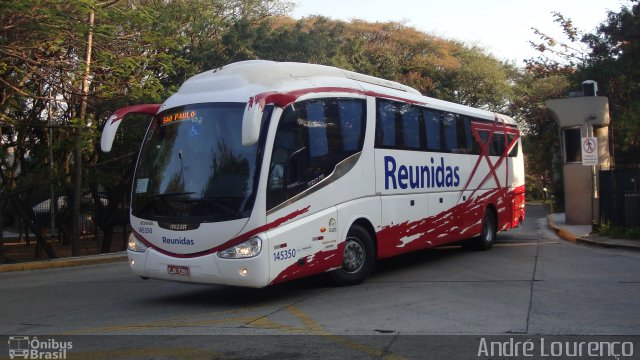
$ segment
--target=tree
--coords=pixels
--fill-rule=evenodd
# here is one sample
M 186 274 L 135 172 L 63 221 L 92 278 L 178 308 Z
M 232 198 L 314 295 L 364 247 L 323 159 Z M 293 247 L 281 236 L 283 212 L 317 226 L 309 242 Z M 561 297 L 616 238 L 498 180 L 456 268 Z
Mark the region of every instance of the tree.
M 69 107 L 55 106 L 78 94 L 74 85 L 74 62 L 77 58 L 74 36 L 76 30 L 77 2 L 59 4 L 43 1 L 0 2 L 0 52 L 2 56 L 0 60 L 0 117 L 4 124 L 2 143 L 2 172 L 1 177 L 3 190 L 10 192 L 13 205 L 18 208 L 17 212 L 38 237 L 38 243 L 46 252 L 49 257 L 55 256 L 41 237 L 41 226 L 35 222 L 31 209 L 25 202 L 20 200 L 21 194 L 30 193 L 42 178 L 47 160 L 40 163 L 32 160 L 40 159 L 45 142 L 41 141 L 48 135 L 43 130 L 49 119 L 45 114 L 56 113 L 60 115 L 56 122 L 65 123 L 72 119 L 73 108 Z M 13 153 L 12 159 L 5 156 L 10 148 Z
M 94 151 L 99 129 L 111 111 L 126 104 L 146 102 L 159 102 L 173 92 L 188 77 L 210 66 L 220 66 L 232 55 L 232 45 L 224 44 L 222 38 L 240 27 L 235 24 L 242 20 L 247 28 L 269 16 L 285 12 L 291 4 L 278 0 L 245 0 L 223 1 L 179 0 L 168 1 L 160 0 L 97 1 L 77 0 L 62 2 L 48 0 L 0 2 L 0 179 L 2 183 L 0 212 L 8 200 L 8 193 L 21 207 L 24 220 L 40 234 L 48 224 L 30 215 L 33 203 L 43 199 L 32 191 L 46 185 L 51 164 L 48 155 L 50 137 L 46 127 L 54 127 L 53 151 L 56 164 L 51 181 L 56 182 L 69 199 L 84 197 L 89 188 L 104 189 L 106 184 L 74 186 L 72 167 L 107 161 L 109 157 Z M 75 214 L 69 208 L 61 209 L 58 224 L 67 230 L 64 235 L 76 230 L 79 210 L 76 205 Z M 96 169 L 91 166 L 82 166 L 83 171 L 76 171 L 76 184 Z M 136 150 L 140 139 L 126 144 Z M 105 167 L 102 172 L 116 171 Z M 50 258 L 56 255 L 46 251 Z M 73 142 L 74 131 L 78 135 Z M 25 194 L 33 194 L 29 200 Z M 79 249 L 74 246 L 74 255 Z
M 616 165 L 636 165 L 640 163 L 637 155 L 640 150 L 640 121 L 637 116 L 640 111 L 640 70 L 637 65 L 640 59 L 640 6 L 637 0 L 631 0 L 629 5 L 623 5 L 618 12 L 610 11 L 606 21 L 592 33 L 586 33 L 574 27 L 571 20 L 558 13 L 554 13 L 554 18 L 562 28 L 566 38 L 560 41 L 535 30 L 541 41 L 533 44 L 542 54 L 536 59 L 529 59 L 527 68 L 541 74 L 566 77 L 572 83 L 572 88 L 577 89 L 582 81 L 589 79 L 598 82 L 599 94 L 609 98 L 610 109 L 613 130 L 611 134 L 614 150 Z
M 496 111 L 505 111 L 511 95 L 511 83 L 518 72 L 514 66 L 497 60 L 478 47 L 471 47 L 455 41 L 444 40 L 397 22 L 371 23 L 360 20 L 346 22 L 319 16 L 313 16 L 296 21 L 288 18 L 276 19 L 267 24 L 270 28 L 261 28 L 255 38 L 255 45 L 251 58 L 306 62 L 335 66 L 374 76 L 396 81 L 412 86 L 426 95 Z
M 545 100 L 564 97 L 570 88 L 570 81 L 566 76 L 555 74 L 539 74 L 531 69 L 522 73 L 516 82 L 514 88 L 515 95 L 509 105 L 511 114 L 518 120 L 523 138 L 525 159 L 527 194 L 533 198 L 543 198 L 545 188 L 552 192 L 557 199 L 561 200 L 563 196 L 562 181 L 554 181 L 554 174 L 559 173 L 555 168 L 557 156 L 560 152 L 559 131 L 557 124 L 548 114 L 544 104 Z
M 623 6 L 619 12 L 609 12 L 606 22 L 600 25 L 595 33 L 585 35 L 581 40 L 590 47 L 589 56 L 581 67 L 581 73 L 586 78 L 598 81 L 600 92 L 609 97 L 615 148 L 616 164 L 623 165 L 640 164 L 638 156 L 640 152 L 640 79 L 640 70 L 638 66 L 640 59 L 640 5 L 636 0 L 633 6 Z

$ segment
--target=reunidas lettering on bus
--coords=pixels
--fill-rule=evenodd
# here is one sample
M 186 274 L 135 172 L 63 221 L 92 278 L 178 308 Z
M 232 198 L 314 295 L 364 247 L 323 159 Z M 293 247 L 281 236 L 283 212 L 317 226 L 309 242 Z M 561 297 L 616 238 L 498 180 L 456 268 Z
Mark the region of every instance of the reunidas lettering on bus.
M 459 166 L 451 166 L 445 165 L 444 157 L 440 157 L 440 162 L 435 162 L 434 157 L 430 157 L 430 164 L 424 165 L 420 164 L 410 165 L 398 165 L 394 157 L 390 156 L 384 156 L 385 168 L 384 167 L 385 176 L 385 189 L 399 189 L 416 189 L 452 187 L 456 187 L 460 185 Z

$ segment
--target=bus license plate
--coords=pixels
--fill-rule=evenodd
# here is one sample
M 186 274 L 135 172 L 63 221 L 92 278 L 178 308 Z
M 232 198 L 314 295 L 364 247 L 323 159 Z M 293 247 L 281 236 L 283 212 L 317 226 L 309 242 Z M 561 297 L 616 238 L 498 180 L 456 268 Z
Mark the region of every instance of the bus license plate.
M 168 265 L 168 274 L 173 275 L 189 276 L 189 267 L 185 266 L 172 265 Z

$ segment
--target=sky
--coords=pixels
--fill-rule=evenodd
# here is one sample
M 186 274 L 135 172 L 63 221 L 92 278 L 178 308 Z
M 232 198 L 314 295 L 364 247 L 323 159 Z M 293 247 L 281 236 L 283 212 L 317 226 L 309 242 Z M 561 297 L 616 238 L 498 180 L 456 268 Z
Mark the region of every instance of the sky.
M 576 27 L 586 32 L 593 32 L 598 24 L 606 20 L 607 11 L 618 12 L 621 7 L 630 3 L 624 0 L 438 0 L 292 0 L 297 5 L 291 16 L 297 19 L 312 15 L 321 15 L 336 19 L 346 20 L 359 19 L 374 22 L 399 21 L 425 32 L 444 38 L 456 40 L 472 45 L 480 46 L 499 59 L 515 62 L 519 66 L 523 65 L 522 60 L 535 57 L 539 54 L 529 45 L 529 41 L 536 41 L 537 37 L 531 28 L 534 27 L 555 37 L 562 36 L 561 27 L 554 22 L 552 12 L 558 12 L 571 19 Z

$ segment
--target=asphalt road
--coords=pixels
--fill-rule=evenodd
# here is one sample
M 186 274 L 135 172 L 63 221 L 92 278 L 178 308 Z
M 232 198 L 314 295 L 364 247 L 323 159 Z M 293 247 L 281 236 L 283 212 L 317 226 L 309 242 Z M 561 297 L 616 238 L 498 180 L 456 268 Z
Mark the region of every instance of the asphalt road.
M 452 247 L 422 251 L 378 262 L 375 273 L 362 285 L 350 287 L 337 287 L 324 275 L 262 289 L 249 289 L 175 283 L 141 279 L 129 272 L 126 263 L 7 273 L 0 273 L 0 333 L 4 336 L 37 336 L 41 339 L 70 339 L 76 344 L 67 358 L 150 358 L 257 358 L 343 358 L 423 358 L 426 350 L 466 358 L 477 356 L 479 338 L 496 335 L 500 339 L 529 339 L 557 335 L 640 335 L 640 252 L 577 245 L 558 239 L 547 227 L 544 207 L 528 206 L 528 218 L 520 229 L 499 234 L 497 244 L 488 252 L 474 252 Z M 6 341 L 1 341 L 0 356 L 8 355 Z M 636 342 L 635 354 L 640 352 L 640 342 Z

